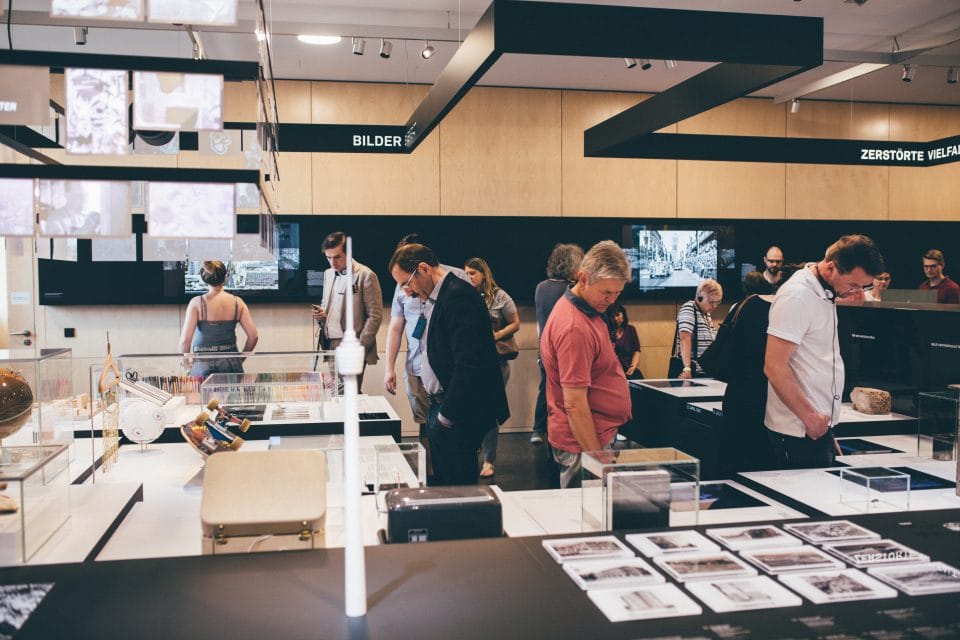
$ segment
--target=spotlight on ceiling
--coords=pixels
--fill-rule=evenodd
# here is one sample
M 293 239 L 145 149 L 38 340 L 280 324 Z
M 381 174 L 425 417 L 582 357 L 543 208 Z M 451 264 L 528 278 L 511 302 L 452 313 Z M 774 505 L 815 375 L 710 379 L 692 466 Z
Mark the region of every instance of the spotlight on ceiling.
M 81 46 L 86 45 L 87 41 L 88 31 L 88 27 L 83 26 L 74 27 L 75 44 Z
M 420 54 L 423 59 L 426 60 L 430 59 L 436 52 L 436 48 L 428 43 L 430 42 L 425 42 L 425 45 Z
M 352 54 L 360 56 L 364 55 L 365 47 L 365 39 L 361 38 L 354 37 L 352 40 Z
M 381 42 L 379 52 L 379 56 L 384 59 L 389 59 L 391 55 L 392 51 L 392 42 L 381 38 Z
M 336 35 L 314 35 L 302 34 L 297 36 L 298 41 L 306 44 L 317 45 L 330 45 L 338 43 L 341 41 L 341 37 Z
M 946 82 L 949 84 L 957 84 L 958 80 L 958 68 L 950 66 L 947 71 L 947 77 Z
M 791 100 L 789 110 L 791 114 L 795 114 L 799 112 L 800 108 L 800 101 L 796 98 Z
M 633 58 L 624 58 L 624 62 L 627 68 L 629 69 L 633 69 L 637 64 L 637 60 Z
M 902 82 L 912 82 L 915 75 L 915 66 L 908 64 L 903 64 Z
M 647 59 L 641 59 L 640 62 L 641 69 L 645 71 L 650 69 L 652 66 L 651 60 Z
M 665 67 L 669 70 L 673 70 L 673 69 L 677 68 L 677 62 L 674 60 L 664 60 Z

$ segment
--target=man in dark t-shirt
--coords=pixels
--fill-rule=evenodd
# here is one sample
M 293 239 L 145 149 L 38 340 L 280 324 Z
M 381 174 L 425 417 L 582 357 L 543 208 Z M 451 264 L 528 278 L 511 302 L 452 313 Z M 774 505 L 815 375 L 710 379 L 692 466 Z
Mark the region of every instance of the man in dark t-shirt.
M 944 265 L 943 253 L 936 249 L 930 249 L 923 255 L 923 265 L 924 273 L 927 279 L 918 286 L 919 290 L 937 290 L 937 304 L 960 304 L 960 286 L 943 273 Z

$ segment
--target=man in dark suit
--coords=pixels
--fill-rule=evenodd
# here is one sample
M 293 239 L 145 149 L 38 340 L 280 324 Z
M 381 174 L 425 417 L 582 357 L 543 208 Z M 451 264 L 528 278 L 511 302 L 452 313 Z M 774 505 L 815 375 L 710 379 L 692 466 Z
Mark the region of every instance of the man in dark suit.
M 427 426 L 437 484 L 469 484 L 477 482 L 479 471 L 477 452 L 484 434 L 497 423 L 502 423 L 510 416 L 487 310 L 477 291 L 469 284 L 447 272 L 440 264 L 432 250 L 420 243 L 398 247 L 389 264 L 390 274 L 407 295 L 424 299 L 423 313 L 414 331 L 422 350 L 422 382 L 431 400 Z

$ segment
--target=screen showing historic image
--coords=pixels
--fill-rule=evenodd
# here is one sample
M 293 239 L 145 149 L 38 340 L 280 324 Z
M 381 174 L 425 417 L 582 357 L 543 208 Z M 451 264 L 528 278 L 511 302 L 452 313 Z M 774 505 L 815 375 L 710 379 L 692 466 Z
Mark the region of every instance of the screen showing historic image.
M 704 227 L 695 229 L 669 229 L 661 226 L 631 225 L 625 231 L 624 249 L 631 266 L 634 284 L 642 291 L 676 288 L 694 288 L 705 278 L 717 279 L 719 268 L 735 268 L 733 245 L 720 247 L 721 229 Z
M 68 68 L 65 72 L 66 112 L 66 151 L 73 154 L 97 154 L 124 155 L 128 153 L 129 140 L 128 136 L 127 85 L 128 72 L 123 70 Z
M 227 269 L 226 290 L 241 292 L 276 290 L 280 288 L 281 271 L 288 272 L 297 272 L 300 267 L 300 248 L 299 225 L 294 223 L 282 223 L 276 226 L 279 233 L 279 257 L 273 258 L 261 248 L 262 255 L 251 255 L 249 248 L 244 250 L 240 239 L 241 234 L 233 242 L 231 256 L 224 260 Z M 207 291 L 207 287 L 199 275 L 203 259 L 219 259 L 220 256 L 200 256 L 194 251 L 195 241 L 189 241 L 188 246 L 189 261 L 183 263 L 184 274 L 184 291 L 189 294 Z M 259 236 L 253 236 L 258 242 Z
M 50 15 L 54 17 L 87 17 L 117 20 L 139 20 L 143 17 L 142 0 L 52 0 Z
M 134 72 L 134 127 L 139 130 L 221 130 L 223 126 L 222 115 L 223 77 L 219 75 L 149 72 Z
M 232 238 L 236 230 L 234 184 L 152 182 L 148 184 L 147 219 L 148 234 L 152 237 L 177 238 Z
M 34 232 L 34 181 L 30 179 L 0 179 L 0 191 L 4 196 L 0 201 L 0 236 L 8 237 L 17 236 L 32 236 Z
M 63 236 L 78 237 L 92 237 L 103 236 L 126 237 L 132 233 L 132 224 L 129 206 L 129 183 L 117 181 L 49 180 L 40 179 L 39 184 L 39 215 L 40 235 L 51 237 Z
M 149 0 L 149 11 L 148 22 L 166 22 L 196 25 L 234 25 L 237 21 L 237 0 Z

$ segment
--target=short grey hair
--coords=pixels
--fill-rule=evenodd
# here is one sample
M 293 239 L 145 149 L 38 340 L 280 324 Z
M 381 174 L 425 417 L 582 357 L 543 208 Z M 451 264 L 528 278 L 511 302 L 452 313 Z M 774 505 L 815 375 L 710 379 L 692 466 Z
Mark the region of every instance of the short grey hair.
M 578 270 L 586 275 L 589 284 L 593 284 L 600 280 L 607 279 L 616 279 L 626 282 L 632 279 L 631 269 L 625 253 L 618 244 L 610 240 L 606 240 L 593 245 L 585 255 Z
M 707 278 L 701 281 L 698 285 L 696 291 L 696 295 L 698 298 L 702 296 L 706 299 L 713 297 L 719 296 L 722 301 L 723 290 L 721 285 L 714 279 Z
M 546 267 L 547 277 L 552 279 L 570 281 L 574 280 L 584 255 L 583 249 L 578 244 L 570 244 L 558 243 L 553 249 L 548 259 Z

